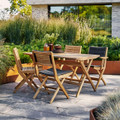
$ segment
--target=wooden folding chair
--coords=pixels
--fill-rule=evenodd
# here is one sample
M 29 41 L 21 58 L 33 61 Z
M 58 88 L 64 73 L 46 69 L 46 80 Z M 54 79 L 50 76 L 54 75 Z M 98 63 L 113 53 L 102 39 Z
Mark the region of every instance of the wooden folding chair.
M 43 79 L 44 76 L 44 79 L 40 86 L 35 94 L 33 98 L 35 99 L 39 93 L 42 87 L 52 89 L 56 89 L 56 90 L 50 102 L 51 103 L 53 102 L 56 96 L 60 89 L 62 90 L 67 98 L 69 98 L 69 97 L 65 89 L 62 84 L 63 84 L 64 81 L 66 77 L 70 76 L 72 73 L 72 71 L 66 71 L 58 69 L 56 69 L 55 61 L 54 60 L 53 53 L 51 52 L 46 52 L 35 51 L 31 52 L 33 53 L 33 61 L 36 67 L 36 72 L 37 76 L 39 73 L 39 79 Z M 58 85 L 58 87 L 56 88 L 46 86 L 46 84 L 45 84 L 47 80 L 49 80 L 56 81 Z M 39 65 L 48 66 L 52 66 L 52 68 L 45 70 L 39 71 L 38 68 Z
M 82 46 L 78 46 L 66 45 L 65 48 L 65 53 L 77 53 L 81 54 L 81 52 Z M 78 68 L 79 67 L 75 67 L 75 68 L 74 70 L 73 66 L 69 66 L 73 72 L 72 76 L 71 77 L 72 80 L 75 75 L 78 80 L 79 78 L 76 72 L 77 72 Z M 64 65 L 61 65 L 61 69 L 62 69 Z M 64 60 L 65 60 L 65 59 L 64 58 Z
M 89 66 L 96 70 L 99 76 L 99 78 L 91 77 L 92 80 L 96 80 L 97 82 L 96 86 L 95 87 L 95 91 L 97 89 L 100 82 L 100 80 L 102 80 L 105 86 L 106 84 L 106 83 L 104 79 L 103 80 L 103 76 L 106 66 L 107 59 L 108 57 L 107 58 L 108 47 L 90 47 L 89 50 L 89 54 L 95 54 L 100 55 L 100 57 L 102 60 L 100 65 L 93 65 Z
M 29 87 L 30 86 L 35 92 L 37 87 L 38 88 L 34 81 L 33 80 L 35 72 L 35 67 L 22 67 L 21 61 L 19 56 L 17 48 L 14 48 L 13 51 L 16 63 L 16 64 L 18 71 L 19 75 L 23 78 L 21 82 L 15 87 L 14 93 L 16 93 L 16 92 L 19 88 L 23 86 L 24 83 L 28 83 Z

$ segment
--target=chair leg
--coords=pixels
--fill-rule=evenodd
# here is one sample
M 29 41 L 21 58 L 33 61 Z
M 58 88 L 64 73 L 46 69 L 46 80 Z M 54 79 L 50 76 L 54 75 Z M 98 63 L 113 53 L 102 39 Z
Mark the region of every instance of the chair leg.
M 12 92 L 15 93 L 16 93 L 16 91 L 27 81 L 23 80 L 14 88 L 16 89 Z
M 30 80 L 31 84 L 33 84 L 37 89 L 38 87 L 35 82 L 34 82 L 32 78 Z
M 50 104 L 53 102 L 56 96 L 60 89 L 60 87 L 58 86 L 50 102 Z M 63 83 L 65 79 L 66 78 L 62 79 L 61 84 L 63 84 Z
M 102 79 L 102 76 L 104 72 L 104 70 L 102 70 L 101 74 L 99 71 L 98 73 L 100 73 L 99 75 L 99 79 L 95 87 L 95 91 L 97 89 L 101 79 Z M 98 70 L 97 69 L 97 71 L 98 71 Z M 105 82 L 105 81 L 104 80 L 104 82 Z
M 45 83 L 43 84 L 45 85 L 43 85 L 46 91 L 47 89 L 49 95 L 50 94 L 51 94 L 47 87 Z M 38 78 L 41 84 L 43 81 L 43 80 L 41 76 L 38 76 Z
M 56 80 L 59 86 L 62 90 L 63 91 L 67 98 L 68 100 L 69 98 L 69 97 L 65 89 L 58 78 L 56 78 Z
M 101 80 L 103 81 L 104 85 L 106 85 L 106 83 L 104 79 L 103 78 L 102 76 Z M 100 77 L 100 75 L 101 74 L 98 69 L 97 71 Z
M 36 90 L 33 86 L 30 81 L 29 82 L 27 78 L 26 81 L 31 88 L 32 88 L 35 93 L 36 91 Z
M 101 78 L 105 86 L 107 85 L 104 79 L 102 78 L 104 77 Z
M 46 77 L 38 89 L 33 97 L 35 99 L 39 93 L 42 87 L 43 85 L 44 87 L 45 82 L 46 82 L 48 77 Z

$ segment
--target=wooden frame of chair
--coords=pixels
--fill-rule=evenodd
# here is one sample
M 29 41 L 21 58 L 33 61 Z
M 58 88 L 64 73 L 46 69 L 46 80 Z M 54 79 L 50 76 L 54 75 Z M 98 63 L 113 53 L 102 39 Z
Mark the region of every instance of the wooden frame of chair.
M 65 89 L 62 84 L 63 84 L 64 81 L 66 77 L 70 76 L 72 73 L 73 72 L 68 73 L 58 76 L 56 69 L 55 61 L 54 60 L 53 53 L 51 52 L 46 52 L 35 51 L 31 52 L 33 53 L 33 61 L 36 67 L 37 69 L 38 67 L 39 65 L 52 66 L 53 72 L 54 73 L 53 76 L 49 75 L 46 75 L 41 73 L 39 74 L 38 68 L 37 70 L 36 68 L 36 72 L 40 79 L 42 79 L 42 75 L 44 76 L 44 80 L 42 80 L 42 82 L 40 86 L 37 91 L 33 97 L 35 99 L 39 93 L 42 87 L 46 88 L 55 89 L 56 89 L 56 90 L 51 100 L 50 101 L 51 104 L 54 100 L 56 96 L 60 89 L 61 89 L 67 98 L 69 98 L 69 97 Z M 55 80 L 57 82 L 58 86 L 57 88 L 54 88 L 46 86 L 46 84 L 45 84 L 47 80 Z M 51 79 L 52 78 L 54 79 Z
M 18 52 L 17 48 L 14 48 L 13 51 L 15 59 L 16 64 L 18 71 L 19 75 L 23 78 L 21 82 L 15 87 L 14 93 L 16 93 L 17 90 L 21 87 L 22 87 L 25 82 L 28 83 L 29 86 L 35 91 L 37 90 L 34 88 L 37 88 L 37 86 L 33 80 L 35 72 L 35 68 L 31 69 L 33 70 L 30 69 L 22 70 L 23 67 L 22 66 L 20 58 Z
M 97 83 L 95 87 L 95 91 L 98 87 L 101 79 L 105 86 L 106 84 L 106 83 L 104 79 L 103 80 L 103 75 L 106 67 L 106 63 L 108 58 L 107 55 L 108 51 L 108 47 L 90 47 L 89 50 L 89 54 L 100 54 L 100 58 L 102 59 L 101 64 L 102 65 L 93 65 L 90 67 L 93 67 L 93 70 L 94 68 L 97 72 L 99 76 L 99 78 L 91 77 L 91 79 L 97 81 Z
M 66 45 L 65 48 L 65 53 L 77 53 L 81 54 L 81 52 L 82 46 L 76 46 L 70 45 Z M 73 66 L 69 66 L 73 72 L 72 76 L 71 77 L 72 80 L 75 75 L 78 80 L 79 78 L 76 72 L 77 72 L 78 68 L 79 67 L 75 67 L 75 69 L 73 69 Z M 64 65 L 61 65 L 61 69 L 62 69 Z M 65 59 L 64 58 L 64 60 L 65 60 Z

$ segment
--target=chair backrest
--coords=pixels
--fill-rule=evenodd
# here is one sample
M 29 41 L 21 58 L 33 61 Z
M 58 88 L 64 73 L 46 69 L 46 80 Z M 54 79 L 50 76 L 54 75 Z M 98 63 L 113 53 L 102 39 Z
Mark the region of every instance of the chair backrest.
M 51 52 L 47 52 L 37 51 L 32 51 L 33 55 L 33 61 L 35 64 L 40 65 L 51 66 L 52 64 L 51 56 Z
M 90 47 L 89 50 L 89 54 L 93 54 L 100 55 L 100 57 L 107 57 L 108 47 Z
M 14 48 L 13 51 L 15 59 L 16 64 L 18 71 L 21 71 L 22 70 L 22 66 L 20 58 L 18 52 L 17 48 Z
M 78 46 L 66 45 L 65 48 L 65 53 L 80 53 L 81 55 L 81 52 L 82 46 Z
M 32 51 L 33 57 L 33 61 L 36 66 L 42 65 L 45 66 L 52 66 L 53 70 L 55 76 L 57 76 L 56 68 L 54 59 L 53 54 L 52 52 L 48 51 L 40 52 L 42 51 Z

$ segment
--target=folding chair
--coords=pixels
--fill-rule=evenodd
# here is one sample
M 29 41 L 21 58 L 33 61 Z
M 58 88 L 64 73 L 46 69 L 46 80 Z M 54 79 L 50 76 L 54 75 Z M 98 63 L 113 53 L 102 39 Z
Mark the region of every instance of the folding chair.
M 108 47 L 90 47 L 89 50 L 89 54 L 95 54 L 100 55 L 101 60 L 102 58 L 101 65 L 93 65 L 89 66 L 96 70 L 99 75 L 99 78 L 91 77 L 92 80 L 96 80 L 97 82 L 96 87 L 95 85 L 95 89 L 97 89 L 100 82 L 100 80 L 102 80 L 105 86 L 106 84 L 106 83 L 104 79 L 103 78 L 103 74 L 105 70 L 106 66 L 107 59 L 108 57 L 107 58 Z
M 23 78 L 21 82 L 15 87 L 14 93 L 16 93 L 16 92 L 19 88 L 23 86 L 24 83 L 28 83 L 29 87 L 30 86 L 35 92 L 37 87 L 38 88 L 34 81 L 33 80 L 35 72 L 35 67 L 22 67 L 21 61 L 19 56 L 17 48 L 14 48 L 13 51 L 15 59 L 16 64 L 18 71 L 19 75 Z
M 81 54 L 81 52 L 82 46 L 78 46 L 66 45 L 65 48 L 65 53 L 77 53 Z M 78 69 L 78 67 L 74 67 L 76 68 L 74 70 L 73 66 L 69 66 L 73 72 L 73 73 L 71 77 L 72 80 L 75 75 L 77 79 L 79 79 L 78 75 L 76 73 Z M 61 69 L 62 69 L 64 65 L 61 65 Z M 65 59 L 64 58 L 64 60 L 65 60 Z
M 69 97 L 65 89 L 62 84 L 63 84 L 64 81 L 66 77 L 70 76 L 72 73 L 72 71 L 66 71 L 58 69 L 56 69 L 55 63 L 54 59 L 53 54 L 52 52 L 46 52 L 35 51 L 31 52 L 33 53 L 33 61 L 36 67 L 36 72 L 37 76 L 39 73 L 39 78 L 42 79 L 43 79 L 44 76 L 44 79 L 40 86 L 35 94 L 33 98 L 35 99 L 39 93 L 42 87 L 48 88 L 51 89 L 56 89 L 56 90 L 50 102 L 51 103 L 53 102 L 56 96 L 60 89 L 63 91 L 67 98 L 69 98 Z M 47 80 L 49 80 L 56 81 L 58 85 L 58 87 L 56 88 L 50 87 L 45 84 Z M 52 66 L 52 68 L 45 70 L 39 71 L 38 68 L 39 65 L 48 66 Z

